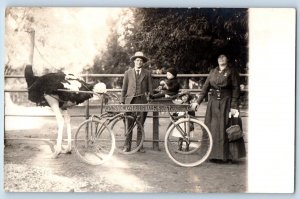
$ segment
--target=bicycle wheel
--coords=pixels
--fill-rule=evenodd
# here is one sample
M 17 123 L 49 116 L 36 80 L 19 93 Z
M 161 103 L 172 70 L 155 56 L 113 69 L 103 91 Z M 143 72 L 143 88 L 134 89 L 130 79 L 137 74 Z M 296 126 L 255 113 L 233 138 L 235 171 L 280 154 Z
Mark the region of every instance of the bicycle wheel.
M 121 116 L 116 118 L 111 124 L 111 128 L 114 133 L 114 134 L 116 141 L 116 147 L 118 151 L 119 152 L 123 154 L 132 154 L 136 152 L 142 147 L 144 140 L 145 136 L 143 127 L 141 123 L 137 120 L 137 118 L 131 115 L 125 115 L 125 114 Z M 126 135 L 131 132 L 132 132 L 132 136 L 131 147 L 130 147 L 128 152 L 123 151 Z M 141 140 L 138 144 L 137 138 L 137 134 L 139 128 L 142 134 L 141 136 Z
M 90 119 L 83 122 L 79 127 L 75 135 L 75 151 L 78 157 L 83 161 L 89 164 L 94 165 L 98 165 L 102 164 L 108 160 L 113 154 L 115 147 L 115 138 L 112 132 L 103 121 L 92 119 Z
M 177 164 L 181 166 L 187 167 L 191 167 L 199 165 L 205 161 L 208 158 L 212 148 L 213 142 L 211 134 L 209 130 L 205 124 L 198 120 L 191 118 L 181 118 L 169 127 L 165 136 L 165 148 L 168 155 L 171 159 L 173 161 Z

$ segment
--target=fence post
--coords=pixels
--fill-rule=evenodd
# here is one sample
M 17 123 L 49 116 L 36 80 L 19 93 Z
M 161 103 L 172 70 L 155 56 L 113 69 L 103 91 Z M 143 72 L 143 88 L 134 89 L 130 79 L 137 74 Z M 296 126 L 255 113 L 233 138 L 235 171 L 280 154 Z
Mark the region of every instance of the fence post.
M 153 140 L 159 140 L 159 116 L 158 118 L 159 113 L 157 112 L 153 112 Z M 159 142 L 157 141 L 153 141 L 153 149 L 156 150 L 160 150 L 159 147 Z
M 30 47 L 29 56 L 28 58 L 29 64 L 33 66 L 34 53 L 35 39 L 35 31 L 33 30 L 29 31 L 28 33 L 30 36 Z
M 89 111 L 89 100 L 90 99 L 86 100 L 86 105 L 85 110 L 86 120 L 89 119 L 90 112 Z M 85 139 L 85 147 L 89 146 L 88 145 L 88 141 L 89 139 L 88 140 L 89 133 L 88 135 L 89 129 L 90 128 L 88 124 L 86 126 L 85 132 L 86 130 Z M 87 75 L 85 81 L 88 82 L 88 77 Z
M 88 119 L 90 114 L 89 111 L 89 98 L 86 102 L 86 110 L 85 111 L 86 115 L 86 119 Z M 87 74 L 89 73 L 86 72 L 86 77 L 85 82 L 88 82 L 88 75 Z

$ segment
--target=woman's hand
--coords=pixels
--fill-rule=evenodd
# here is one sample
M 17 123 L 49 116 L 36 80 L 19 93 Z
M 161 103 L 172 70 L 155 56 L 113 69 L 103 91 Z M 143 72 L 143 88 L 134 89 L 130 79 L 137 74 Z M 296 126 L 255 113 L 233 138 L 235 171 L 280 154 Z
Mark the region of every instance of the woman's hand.
M 240 112 L 236 109 L 231 108 L 230 111 L 231 115 L 233 115 L 233 117 L 238 117 L 239 113 Z
M 195 103 L 191 103 L 190 106 L 190 110 L 193 111 L 197 111 L 197 110 L 199 106 L 199 104 L 194 102 Z

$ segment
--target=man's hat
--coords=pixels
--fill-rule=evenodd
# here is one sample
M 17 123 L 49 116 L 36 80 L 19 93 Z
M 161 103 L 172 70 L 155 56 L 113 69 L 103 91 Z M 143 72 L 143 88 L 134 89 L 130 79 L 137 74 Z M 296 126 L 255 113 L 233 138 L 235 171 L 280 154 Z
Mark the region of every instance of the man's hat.
M 144 62 L 147 62 L 148 60 L 148 58 L 144 56 L 143 52 L 139 52 L 141 51 L 137 52 L 136 51 L 135 55 L 130 58 L 130 60 L 133 62 L 136 58 L 140 58 L 143 59 Z

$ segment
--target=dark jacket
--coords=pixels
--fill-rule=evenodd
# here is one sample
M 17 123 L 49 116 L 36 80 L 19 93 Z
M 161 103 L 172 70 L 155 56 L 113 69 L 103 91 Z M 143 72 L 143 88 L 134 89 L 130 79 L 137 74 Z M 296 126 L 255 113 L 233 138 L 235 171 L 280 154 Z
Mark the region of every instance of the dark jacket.
M 204 98 L 212 88 L 213 90 L 217 89 L 220 89 L 225 95 L 225 91 L 229 92 L 229 95 L 231 99 L 231 108 L 233 108 L 237 109 L 238 107 L 238 101 L 240 93 L 239 76 L 239 75 L 236 70 L 230 67 L 228 67 L 223 71 L 219 74 L 219 67 L 216 67 L 210 71 L 210 73 L 206 80 L 199 97 L 197 101 L 199 103 L 201 103 Z
M 162 90 L 164 94 L 168 94 L 173 95 L 177 94 L 180 88 L 180 85 L 177 78 L 176 77 L 172 79 L 167 79 L 166 81 L 166 85 L 163 86 Z
M 127 70 L 124 75 L 122 90 L 121 95 L 121 102 L 129 105 L 136 94 L 137 83 L 136 80 L 136 76 L 134 68 L 130 68 L 132 69 Z M 148 92 L 153 95 L 152 84 L 152 77 L 150 71 L 143 69 L 142 68 L 138 83 L 140 87 L 140 91 L 138 91 L 139 93 L 144 94 Z M 142 99 L 143 103 L 147 103 L 147 100 L 145 95 L 142 96 Z

